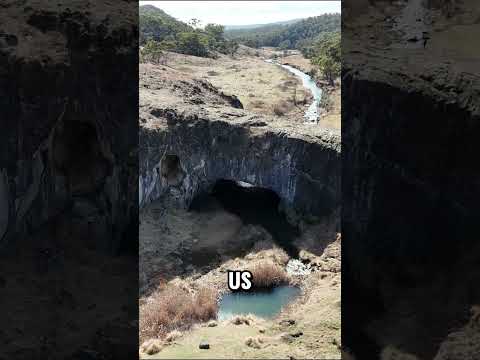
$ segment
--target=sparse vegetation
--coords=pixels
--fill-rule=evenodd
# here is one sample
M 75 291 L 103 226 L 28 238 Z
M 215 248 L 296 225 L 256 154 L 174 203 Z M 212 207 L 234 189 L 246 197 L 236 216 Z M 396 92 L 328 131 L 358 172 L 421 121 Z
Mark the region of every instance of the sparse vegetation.
M 260 262 L 262 263 L 255 264 L 251 270 L 252 276 L 252 287 L 256 289 L 267 289 L 282 285 L 288 284 L 290 282 L 290 278 L 284 269 L 278 265 L 271 262 Z
M 147 303 L 140 307 L 140 341 L 142 342 L 148 339 L 155 338 L 165 338 L 171 331 L 188 329 L 191 325 L 201 322 L 205 322 L 212 319 L 216 319 L 218 308 L 216 291 L 204 288 L 200 289 L 197 293 L 191 294 L 179 287 L 175 286 L 168 286 L 168 287 L 158 291 L 150 296 Z

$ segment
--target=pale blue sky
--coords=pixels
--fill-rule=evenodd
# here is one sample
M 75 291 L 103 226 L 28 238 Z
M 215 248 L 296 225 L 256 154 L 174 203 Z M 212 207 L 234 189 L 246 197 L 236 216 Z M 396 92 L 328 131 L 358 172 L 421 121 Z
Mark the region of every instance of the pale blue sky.
M 201 20 L 203 25 L 210 23 L 214 23 L 226 25 L 238 25 L 261 24 L 307 17 L 316 16 L 326 13 L 341 13 L 341 1 L 140 1 L 140 5 L 151 4 L 160 8 L 170 15 L 182 21 L 187 21 L 192 18 L 196 18 Z

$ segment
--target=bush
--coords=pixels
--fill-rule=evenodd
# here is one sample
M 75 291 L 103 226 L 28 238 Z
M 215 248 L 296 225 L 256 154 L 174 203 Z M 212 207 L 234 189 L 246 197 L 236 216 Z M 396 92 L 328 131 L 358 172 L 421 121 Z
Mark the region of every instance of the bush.
M 191 294 L 184 290 L 176 286 L 169 286 L 166 288 L 158 291 L 153 294 L 144 305 L 140 307 L 139 321 L 140 329 L 140 342 L 144 341 L 151 338 L 164 338 L 170 331 L 187 329 L 195 323 L 216 319 L 218 310 L 217 295 L 215 291 L 208 289 L 201 289 L 195 294 Z
M 162 45 L 158 42 L 153 40 L 149 40 L 141 49 L 140 47 L 139 62 L 144 63 L 150 62 L 155 64 L 159 64 L 163 62 L 165 53 Z
M 157 339 L 150 339 L 148 340 L 142 344 L 140 348 L 141 352 L 145 353 L 148 355 L 153 355 L 159 352 L 160 352 L 163 347 L 163 344 Z
M 258 336 L 254 337 L 248 337 L 245 342 L 246 345 L 253 348 L 258 349 L 260 349 L 261 348 L 263 343 L 264 343 L 264 339 L 262 337 Z
M 208 57 L 209 53 L 208 48 L 208 37 L 204 34 L 194 31 L 189 32 L 183 32 L 178 34 L 177 47 L 179 52 L 184 54 L 202 57 Z
M 252 287 L 258 289 L 267 289 L 281 285 L 290 284 L 290 279 L 285 270 L 281 267 L 271 262 L 265 262 L 254 265 L 251 270 L 252 276 Z
M 249 326 L 253 324 L 255 321 L 253 315 L 249 314 L 245 315 L 237 315 L 230 319 L 230 323 L 234 325 L 240 325 L 244 324 Z

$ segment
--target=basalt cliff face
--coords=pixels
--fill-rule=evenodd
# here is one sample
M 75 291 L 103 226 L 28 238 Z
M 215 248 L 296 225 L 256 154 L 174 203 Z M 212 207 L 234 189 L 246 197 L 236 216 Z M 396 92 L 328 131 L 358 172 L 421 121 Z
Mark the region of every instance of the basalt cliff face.
M 18 2 L 2 3 L 2 28 L 0 34 L 1 87 L 0 100 L 3 113 L 2 122 L 0 172 L 0 239 L 4 242 L 17 236 L 32 233 L 53 219 L 62 216 L 70 219 L 72 229 L 81 236 L 93 238 L 98 247 L 108 251 L 116 251 L 121 247 L 129 225 L 134 229 L 136 221 L 136 194 L 128 190 L 136 187 L 136 137 L 130 136 L 138 130 L 135 112 L 138 92 L 133 85 L 138 81 L 135 69 L 137 36 L 135 11 L 129 11 L 128 6 L 120 7 L 74 1 L 67 4 L 52 2 L 32 3 L 18 10 Z
M 147 65 L 141 68 L 140 157 L 139 202 L 143 206 L 168 192 L 178 198 L 180 206 L 188 206 L 195 196 L 211 190 L 216 181 L 224 179 L 246 182 L 275 191 L 280 196 L 283 205 L 298 213 L 319 216 L 329 216 L 339 211 L 340 158 L 340 139 L 338 133 L 301 124 L 290 124 L 290 128 L 277 125 L 272 118 L 255 116 L 243 110 L 236 104 L 205 82 L 196 80 L 187 80 L 183 83 L 169 79 L 167 71 Z M 192 100 L 186 92 L 196 88 L 199 95 L 211 105 L 190 105 L 168 102 L 161 93 L 170 86 L 174 87 L 173 93 L 182 93 L 186 103 Z
M 385 3 L 370 8 L 349 21 L 342 34 L 345 44 L 342 97 L 343 103 L 342 123 L 343 161 L 342 175 L 343 285 L 342 315 L 346 320 L 343 333 L 345 345 L 361 358 L 379 352 L 382 347 L 391 346 L 423 359 L 434 358 L 442 341 L 451 332 L 467 322 L 470 307 L 480 301 L 480 293 L 475 285 L 480 279 L 479 271 L 474 271 L 478 258 L 478 210 L 480 168 L 475 158 L 480 149 L 476 139 L 480 131 L 480 79 L 475 75 L 474 64 L 479 55 L 466 39 L 460 39 L 459 30 L 477 32 L 478 10 L 456 8 L 453 22 L 441 12 L 427 8 L 416 13 L 425 15 L 428 37 L 426 42 L 396 30 L 409 28 L 405 12 L 406 3 Z M 470 349 L 456 350 L 468 354 Z M 367 50 L 362 44 L 372 45 Z

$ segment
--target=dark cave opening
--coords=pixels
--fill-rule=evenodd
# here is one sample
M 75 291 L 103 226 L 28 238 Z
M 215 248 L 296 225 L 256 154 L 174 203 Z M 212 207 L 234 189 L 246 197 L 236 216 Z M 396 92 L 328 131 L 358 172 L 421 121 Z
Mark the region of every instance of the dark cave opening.
M 293 244 L 293 240 L 300 234 L 299 229 L 289 223 L 285 215 L 279 209 L 281 199 L 275 192 L 269 189 L 254 186 L 247 183 L 230 180 L 221 179 L 215 183 L 210 194 L 203 194 L 196 197 L 192 202 L 190 209 L 200 211 L 208 207 L 208 198 L 213 197 L 220 203 L 225 210 L 234 214 L 240 218 L 244 224 L 248 224 L 259 225 L 269 232 L 276 243 L 281 247 L 292 257 L 298 257 L 298 248 Z
M 62 127 L 57 130 L 53 145 L 53 157 L 56 168 L 68 178 L 71 194 L 78 195 L 83 195 L 94 192 L 100 186 L 111 171 L 111 166 L 103 154 L 101 148 L 95 127 L 90 123 L 79 121 L 69 121 L 64 123 Z
M 61 211 L 59 215 L 68 225 L 68 236 L 62 236 L 77 240 L 76 244 L 83 248 L 110 253 L 116 251 L 117 244 L 112 243 L 113 229 L 111 225 L 110 201 L 106 193 L 105 185 L 108 176 L 112 175 L 113 163 L 106 157 L 97 128 L 94 123 L 77 120 L 68 120 L 59 125 L 55 131 L 52 146 L 52 158 L 58 183 L 65 184 L 64 192 L 59 190 L 57 206 Z
M 173 154 L 168 154 L 161 160 L 160 174 L 165 181 L 166 181 L 168 185 L 172 185 L 174 186 L 180 184 L 184 177 L 184 173 L 181 167 L 180 159 L 177 155 Z

